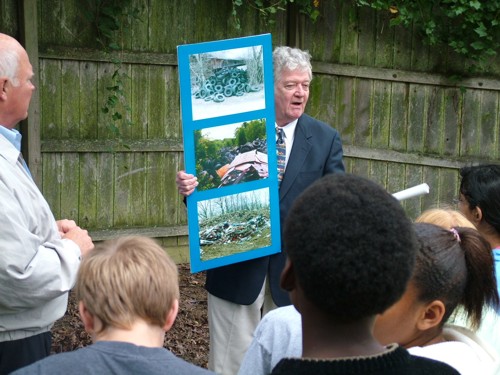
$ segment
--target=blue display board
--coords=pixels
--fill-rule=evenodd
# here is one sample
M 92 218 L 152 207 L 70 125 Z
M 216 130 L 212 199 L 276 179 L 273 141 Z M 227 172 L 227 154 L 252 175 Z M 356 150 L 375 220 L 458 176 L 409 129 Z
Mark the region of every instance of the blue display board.
M 281 251 L 275 131 L 274 95 L 271 34 L 255 36 L 178 46 L 178 58 L 185 161 L 186 172 L 197 176 L 199 184 L 195 192 L 187 198 L 189 238 L 191 273 L 273 254 Z

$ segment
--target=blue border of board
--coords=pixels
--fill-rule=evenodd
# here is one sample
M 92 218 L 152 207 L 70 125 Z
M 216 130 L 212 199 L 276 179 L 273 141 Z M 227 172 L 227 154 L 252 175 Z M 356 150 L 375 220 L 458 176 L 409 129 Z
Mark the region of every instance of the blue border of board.
M 254 36 L 184 45 L 177 47 L 180 85 L 181 110 L 183 133 L 185 168 L 187 173 L 196 174 L 195 146 L 194 131 L 206 128 L 265 118 L 268 165 L 268 171 L 277 171 L 275 131 L 274 88 L 272 53 L 272 43 L 271 34 L 263 34 Z M 206 190 L 196 190 L 187 198 L 188 226 L 191 272 L 196 272 L 257 258 L 281 252 L 279 205 L 279 197 L 277 173 L 270 173 L 267 178 L 224 187 Z M 192 104 L 193 98 L 190 64 L 190 56 L 200 54 L 237 49 L 254 46 L 261 46 L 263 54 L 263 60 L 264 108 L 250 111 L 194 120 Z M 199 202 L 257 190 L 268 189 L 270 213 L 270 226 L 271 246 L 256 249 L 207 260 L 201 260 L 201 250 L 198 206 Z

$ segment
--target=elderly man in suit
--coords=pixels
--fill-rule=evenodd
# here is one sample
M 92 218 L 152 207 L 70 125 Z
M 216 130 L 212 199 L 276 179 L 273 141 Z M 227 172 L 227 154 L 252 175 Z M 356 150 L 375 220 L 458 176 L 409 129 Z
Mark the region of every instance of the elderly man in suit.
M 342 143 L 338 132 L 330 126 L 311 117 L 304 113 L 309 96 L 310 83 L 312 79 L 312 70 L 309 53 L 299 49 L 282 46 L 275 49 L 273 53 L 275 110 L 277 137 L 277 142 L 284 144 L 284 173 L 280 178 L 280 220 L 282 225 L 293 202 L 309 185 L 326 174 L 344 172 Z M 220 374 L 235 374 L 252 339 L 253 331 L 264 314 L 277 306 L 282 306 L 290 304 L 287 293 L 280 288 L 279 279 L 287 257 L 282 253 L 213 269 L 207 271 L 206 286 L 208 293 L 208 314 L 210 334 L 210 347 L 209 368 Z M 196 177 L 183 171 L 178 171 L 176 181 L 180 194 L 187 196 L 191 194 L 198 184 Z

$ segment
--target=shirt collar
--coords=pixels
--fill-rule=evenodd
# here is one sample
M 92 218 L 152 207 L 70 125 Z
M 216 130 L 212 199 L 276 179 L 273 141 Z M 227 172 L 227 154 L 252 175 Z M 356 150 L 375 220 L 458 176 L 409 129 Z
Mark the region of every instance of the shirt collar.
M 0 128 L 0 156 L 7 160 L 7 161 L 13 165 L 17 163 L 20 153 L 11 141 L 7 137 L 4 133 L 2 125 Z
M 295 131 L 296 126 L 298 121 L 298 119 L 296 119 L 291 122 L 281 127 L 285 135 L 285 138 L 289 140 L 293 139 L 293 138 Z
M 1 125 L 0 126 L 0 134 L 4 136 L 18 151 L 21 151 L 21 142 L 22 136 L 18 130 L 14 129 L 9 129 Z

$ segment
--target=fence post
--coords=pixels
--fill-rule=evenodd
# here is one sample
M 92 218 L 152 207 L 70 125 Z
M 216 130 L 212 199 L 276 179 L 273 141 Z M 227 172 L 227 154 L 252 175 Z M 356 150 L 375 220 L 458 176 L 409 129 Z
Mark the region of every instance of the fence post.
M 33 93 L 28 113 L 28 118 L 20 123 L 20 130 L 23 135 L 23 143 L 22 145 L 23 153 L 35 182 L 41 190 L 42 177 L 41 172 L 41 141 L 39 92 L 36 89 Z M 37 0 L 22 0 L 19 7 L 20 42 L 25 48 L 27 52 L 35 74 L 33 81 L 34 86 L 39 87 L 39 65 L 38 42 L 37 11 Z

